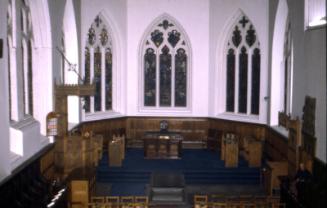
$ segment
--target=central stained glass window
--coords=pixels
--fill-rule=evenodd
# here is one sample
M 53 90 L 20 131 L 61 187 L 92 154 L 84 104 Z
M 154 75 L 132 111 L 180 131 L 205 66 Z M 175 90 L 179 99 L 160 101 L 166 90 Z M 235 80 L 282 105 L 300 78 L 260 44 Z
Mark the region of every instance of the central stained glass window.
M 188 89 L 187 91 L 188 61 L 188 53 L 189 49 L 186 43 L 185 38 L 175 23 L 173 23 L 167 19 L 164 19 L 157 24 L 156 24 L 148 35 L 144 45 L 143 56 L 143 91 L 144 89 L 143 103 L 145 107 L 187 107 L 187 97 Z

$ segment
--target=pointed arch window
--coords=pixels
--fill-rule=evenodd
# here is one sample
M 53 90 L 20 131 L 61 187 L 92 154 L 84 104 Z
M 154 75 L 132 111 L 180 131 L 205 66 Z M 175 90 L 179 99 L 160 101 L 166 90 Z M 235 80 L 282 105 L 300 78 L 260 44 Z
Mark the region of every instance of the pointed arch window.
M 291 25 L 289 21 L 288 21 L 286 25 L 286 29 L 284 41 L 284 80 L 283 107 L 283 111 L 287 114 L 291 113 L 291 108 L 292 92 L 291 88 L 292 84 L 292 64 L 293 60 L 292 49 L 292 44 Z
M 142 49 L 143 57 L 142 69 L 143 71 L 142 78 L 143 76 L 143 93 L 142 102 L 144 107 L 161 108 L 161 107 L 168 108 L 174 108 L 179 107 L 184 108 L 188 106 L 188 95 L 190 90 L 188 86 L 189 60 L 189 47 L 185 39 L 186 37 L 176 25 L 175 23 L 167 18 L 164 18 L 154 26 L 147 35 Z
M 7 13 L 7 28 L 8 26 L 7 34 L 8 58 L 9 98 L 10 120 L 20 121 L 25 115 L 33 115 L 33 31 L 30 10 L 29 6 L 25 0 L 19 0 L 17 1 L 9 1 Z
M 233 27 L 228 40 L 226 50 L 226 102 L 225 108 L 227 112 L 239 114 L 255 115 L 259 115 L 260 81 L 260 45 L 253 25 L 246 16 L 242 15 L 238 19 L 236 23 Z
M 30 10 L 25 1 L 23 0 L 22 0 L 21 17 L 21 22 L 22 40 L 21 38 L 22 44 L 22 55 L 23 61 L 22 59 L 23 67 L 23 77 L 24 97 L 24 104 L 25 114 L 32 115 L 33 115 L 33 67 L 32 44 L 32 26 L 31 21 Z
M 85 50 L 84 51 L 84 82 L 89 83 L 94 82 L 96 90 L 95 95 L 90 97 L 90 96 L 85 98 L 84 110 L 87 113 L 101 112 L 113 110 L 112 91 L 112 66 L 113 68 L 112 38 L 107 25 L 99 14 L 95 19 L 88 31 Z

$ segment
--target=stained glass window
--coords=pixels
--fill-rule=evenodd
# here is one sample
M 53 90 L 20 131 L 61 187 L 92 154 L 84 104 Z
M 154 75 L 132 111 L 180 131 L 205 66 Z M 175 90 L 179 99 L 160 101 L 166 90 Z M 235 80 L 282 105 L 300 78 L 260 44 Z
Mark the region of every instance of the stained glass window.
M 111 110 L 112 108 L 112 54 L 110 48 L 108 48 L 106 49 L 105 58 L 105 74 L 106 72 L 105 79 L 105 91 L 106 97 L 105 95 L 106 103 L 106 110 Z
M 101 75 L 102 77 L 101 68 L 101 53 L 99 47 L 98 47 L 94 53 L 94 80 L 96 91 L 95 89 L 94 102 L 94 110 L 97 111 L 101 111 Z
M 226 64 L 226 112 L 231 112 L 235 113 L 259 115 L 260 99 L 260 46 L 255 29 L 252 23 L 245 15 L 241 15 L 233 26 L 227 43 Z
M 113 72 L 113 54 L 112 39 L 108 25 L 99 14 L 94 20 L 89 29 L 87 34 L 85 51 L 84 52 L 84 77 L 85 83 L 94 83 L 96 88 L 95 96 L 91 97 L 85 97 L 85 103 L 84 108 L 86 113 L 101 112 L 113 110 L 113 81 L 112 76 Z M 93 61 L 93 66 L 90 65 Z
M 226 91 L 227 95 L 226 100 L 226 111 L 230 112 L 234 112 L 234 103 L 235 79 L 235 56 L 234 51 L 233 49 L 229 49 L 227 57 L 227 89 Z
M 160 106 L 170 106 L 171 104 L 171 70 L 172 58 L 170 53 L 169 52 L 169 48 L 166 46 L 164 46 L 162 50 L 162 54 L 160 54 Z
M 188 92 L 187 88 L 188 76 L 188 45 L 187 45 L 183 34 L 176 24 L 167 19 L 164 19 L 157 24 L 155 26 L 148 35 L 146 40 L 144 42 L 144 52 L 143 71 L 144 84 L 143 86 L 144 94 L 143 98 L 144 106 L 149 107 L 187 107 L 187 96 Z
M 84 70 L 85 74 L 84 83 L 86 84 L 90 84 L 90 52 L 88 48 L 85 48 L 85 58 L 84 63 L 85 61 Z M 85 112 L 90 112 L 90 97 L 88 96 L 85 97 L 85 102 L 84 106 Z
M 178 49 L 176 54 L 175 57 L 175 106 L 184 107 L 186 107 L 186 103 L 187 85 L 187 57 L 184 49 Z
M 239 98 L 238 105 L 238 111 L 241 113 L 246 113 L 247 111 L 247 93 L 248 69 L 248 55 L 246 50 L 244 46 L 243 48 L 242 46 L 241 53 L 239 56 L 239 93 L 238 100 Z
M 156 104 L 156 56 L 153 49 L 149 48 L 146 52 L 144 56 L 144 104 L 147 106 L 155 106 Z
M 260 86 L 260 50 L 257 48 L 255 48 L 252 57 L 252 93 L 251 100 L 252 98 L 251 105 L 251 113 L 257 115 L 259 114 L 259 104 Z

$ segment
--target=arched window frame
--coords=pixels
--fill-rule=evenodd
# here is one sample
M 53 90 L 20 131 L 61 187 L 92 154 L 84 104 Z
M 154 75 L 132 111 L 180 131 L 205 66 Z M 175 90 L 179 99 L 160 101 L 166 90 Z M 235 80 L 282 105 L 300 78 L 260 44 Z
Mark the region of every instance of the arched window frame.
M 7 16 L 7 24 L 8 30 L 7 34 L 8 54 L 8 59 L 9 97 L 10 95 L 9 102 L 10 120 L 17 122 L 33 115 L 33 31 L 30 10 L 28 2 L 23 0 L 11 0 L 8 5 Z
M 191 100 L 192 93 L 191 84 L 192 64 L 192 60 L 191 45 L 188 37 L 185 31 L 181 25 L 173 18 L 167 14 L 163 14 L 154 20 L 147 29 L 144 34 L 142 40 L 140 44 L 139 53 L 139 113 L 143 114 L 144 113 L 158 114 L 165 113 L 165 115 L 172 113 L 175 115 L 191 112 L 192 106 Z M 145 85 L 144 65 L 145 63 L 144 58 L 146 51 L 150 48 L 154 50 L 154 54 L 156 55 L 156 90 L 155 106 L 146 106 L 144 101 Z M 186 106 L 176 106 L 175 103 L 175 56 L 177 53 L 178 49 L 183 49 L 187 57 L 186 80 Z M 165 46 L 169 48 L 169 53 L 171 56 L 171 99 L 170 106 L 160 106 L 160 63 L 160 54 L 162 54 L 162 50 Z M 168 41 L 168 33 L 174 30 L 180 34 L 180 39 L 174 48 Z M 157 30 L 163 33 L 163 39 L 161 44 L 157 47 L 153 41 L 151 41 L 151 34 L 156 30 Z
M 25 115 L 33 115 L 33 36 L 32 23 L 31 19 L 30 10 L 27 4 L 23 1 L 24 5 L 23 3 L 21 10 L 22 21 L 22 33 L 21 37 L 23 57 L 23 80 L 24 88 L 24 111 Z
M 98 51 L 101 55 L 101 62 L 100 66 L 101 70 L 101 77 L 99 81 L 101 82 L 101 101 L 100 110 L 95 110 L 95 96 L 85 97 L 82 103 L 82 111 L 84 120 L 92 120 L 116 114 L 117 101 L 115 96 L 116 82 L 117 82 L 115 77 L 117 68 L 117 60 L 116 47 L 114 37 L 114 33 L 108 22 L 102 14 L 98 14 L 88 29 L 83 54 L 83 75 L 85 83 L 93 83 L 94 79 L 94 54 Z M 105 92 L 106 87 L 108 87 L 106 80 L 106 55 L 109 49 L 111 53 L 111 84 L 109 84 L 111 87 L 111 107 L 106 106 L 106 99 L 110 97 Z M 87 59 L 85 57 L 87 51 L 89 53 L 89 72 L 87 72 L 86 66 L 88 63 Z M 104 32 L 103 35 L 101 39 L 101 33 L 105 28 L 106 32 L 106 36 Z M 101 40 L 105 40 L 106 38 L 106 44 L 101 43 Z M 90 102 L 89 108 L 88 106 L 87 102 Z
M 213 90 L 214 95 L 213 101 L 214 111 L 212 112 L 212 116 L 222 119 L 231 120 L 235 120 L 243 122 L 256 123 L 267 123 L 268 109 L 268 102 L 269 98 L 268 93 L 268 68 L 266 55 L 268 51 L 267 50 L 267 39 L 263 35 L 267 33 L 265 27 L 261 25 L 258 25 L 258 21 L 251 21 L 251 23 L 255 29 L 256 33 L 256 37 L 260 44 L 260 82 L 259 105 L 259 114 L 255 115 L 246 113 L 242 113 L 226 112 L 226 97 L 227 71 L 226 73 L 227 60 L 226 56 L 228 51 L 227 45 L 235 26 L 241 17 L 245 16 L 248 20 L 252 20 L 241 9 L 237 9 L 227 20 L 224 25 L 221 31 L 217 35 L 217 43 L 215 59 L 215 68 L 213 74 L 213 83 L 211 83 Z M 247 56 L 251 58 L 251 56 Z M 248 67 L 249 69 L 252 67 Z
M 259 49 L 260 52 L 260 43 L 255 28 L 253 24 L 248 17 L 243 14 L 238 17 L 236 22 L 233 25 L 230 30 L 228 40 L 225 47 L 224 53 L 226 60 L 227 58 L 228 50 L 233 49 L 235 57 L 234 68 L 235 72 L 234 73 L 234 108 L 230 112 L 227 108 L 227 86 L 228 78 L 226 75 L 226 80 L 225 89 L 226 93 L 225 100 L 225 112 L 229 114 L 238 114 L 244 116 L 256 117 L 259 116 L 260 109 L 256 115 L 251 108 L 253 97 L 252 99 L 253 88 L 252 90 L 253 82 L 253 78 L 252 74 L 253 68 L 253 55 L 255 50 Z M 247 56 L 247 84 L 246 104 L 246 108 L 245 112 L 240 112 L 240 104 L 240 76 L 240 56 L 243 50 Z M 255 39 L 251 46 L 247 42 L 247 34 L 251 29 L 254 34 Z M 233 39 L 236 38 L 234 33 L 236 30 L 240 32 L 241 40 L 236 46 L 233 42 Z M 227 59 L 225 62 L 225 73 L 227 73 Z M 260 93 L 259 91 L 258 101 L 256 101 L 260 103 Z M 260 82 L 260 75 L 259 77 L 259 84 Z
M 283 93 L 283 99 L 282 97 L 283 103 L 283 112 L 289 115 L 292 111 L 292 94 L 293 74 L 293 42 L 291 30 L 291 25 L 289 20 L 287 20 L 285 32 L 284 43 L 284 55 L 283 64 L 284 74 L 282 74 L 284 80 Z

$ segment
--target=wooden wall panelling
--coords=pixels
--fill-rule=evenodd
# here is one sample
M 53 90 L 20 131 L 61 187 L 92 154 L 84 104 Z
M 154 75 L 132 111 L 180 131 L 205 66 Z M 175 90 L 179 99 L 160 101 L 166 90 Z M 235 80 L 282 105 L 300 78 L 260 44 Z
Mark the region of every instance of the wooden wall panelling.
M 287 138 L 277 132 L 269 127 L 267 127 L 267 131 L 266 132 L 264 148 L 265 156 L 269 159 L 273 161 L 287 161 L 288 155 L 288 145 Z
M 226 133 L 223 140 L 224 144 L 225 152 L 224 150 L 225 158 L 224 156 L 225 163 L 225 167 L 236 167 L 238 166 L 239 148 L 239 137 L 236 135 L 232 133 Z
M 52 180 L 54 177 L 54 149 L 52 145 L 52 148 L 47 152 L 40 158 L 40 171 L 43 176 L 48 180 Z
M 268 195 L 273 195 L 274 191 L 275 190 L 279 189 L 280 185 L 279 178 L 277 177 L 282 176 L 287 176 L 288 174 L 288 166 L 287 161 L 268 161 L 267 164 L 267 170 L 266 168 L 263 174 L 264 180 L 264 186 L 266 191 Z
M 289 133 L 288 140 L 288 172 L 290 177 L 293 178 L 295 175 L 299 167 L 300 159 L 300 154 L 301 136 L 301 123 L 299 119 L 290 120 L 292 119 L 288 120 Z
M 95 192 L 95 170 L 91 168 L 86 169 L 82 168 L 77 168 L 79 169 L 76 169 L 70 174 L 68 178 L 69 184 L 69 201 L 72 206 L 70 207 L 73 208 L 80 208 L 82 203 L 86 208 L 85 204 L 86 206 L 90 200 L 90 198 Z

